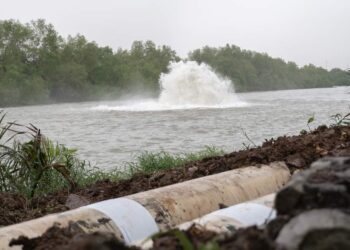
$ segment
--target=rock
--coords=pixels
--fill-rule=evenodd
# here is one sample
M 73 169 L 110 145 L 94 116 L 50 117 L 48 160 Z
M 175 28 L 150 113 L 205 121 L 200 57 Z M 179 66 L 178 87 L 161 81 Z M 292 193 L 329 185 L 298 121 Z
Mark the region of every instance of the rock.
M 194 166 L 192 168 L 191 166 L 188 170 L 188 172 L 192 174 L 198 170 L 198 167 Z
M 91 202 L 86 198 L 85 197 L 74 194 L 70 194 L 67 199 L 65 205 L 66 206 L 70 209 L 73 209 L 90 204 Z
M 341 134 L 341 138 L 339 138 L 343 141 L 348 141 L 349 137 L 349 135 L 344 131 L 342 131 Z
M 311 168 L 297 174 L 293 175 L 292 179 L 276 196 L 275 205 L 278 215 L 295 215 L 306 210 L 309 210 L 317 208 L 334 208 L 345 209 L 350 207 L 350 192 L 347 190 L 350 185 L 350 157 L 335 157 L 333 158 L 325 158 L 312 164 Z
M 291 219 L 281 230 L 276 240 L 277 244 L 283 249 L 290 250 L 309 250 L 313 249 L 317 250 L 324 249 L 350 249 L 350 215 L 341 211 L 334 209 L 316 209 L 311 211 L 307 211 Z
M 325 132 L 325 136 L 329 138 L 335 136 L 336 135 L 336 131 L 335 130 L 331 128 L 330 130 L 329 128 L 329 130 Z
M 301 168 L 305 167 L 306 163 L 304 159 L 298 154 L 293 154 L 295 155 L 291 155 L 287 157 L 286 162 L 287 165 L 293 167 L 297 168 Z
M 326 156 L 328 153 L 328 151 L 324 149 L 319 146 L 316 146 L 316 150 L 315 150 L 317 154 L 321 155 L 322 156 Z

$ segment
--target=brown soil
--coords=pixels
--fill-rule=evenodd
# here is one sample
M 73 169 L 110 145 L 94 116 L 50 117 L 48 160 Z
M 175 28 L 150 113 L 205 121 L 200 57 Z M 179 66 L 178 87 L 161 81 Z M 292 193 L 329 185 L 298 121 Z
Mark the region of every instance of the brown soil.
M 22 246 L 22 250 L 44 250 L 48 249 L 55 250 L 93 250 L 97 249 L 106 250 L 113 250 L 134 249 L 138 248 L 130 248 L 125 246 L 124 244 L 117 240 L 115 236 L 111 233 L 99 233 L 99 232 L 88 234 L 84 233 L 80 227 L 75 225 L 74 223 L 70 223 L 68 227 L 64 228 L 60 228 L 59 225 L 54 226 L 50 228 L 40 237 L 29 239 L 26 237 L 22 236 L 17 239 L 11 241 L 9 246 L 13 246 L 17 245 Z
M 231 231 L 230 233 L 218 235 L 196 224 L 185 231 L 173 230 L 155 235 L 153 239 L 153 249 L 162 250 L 201 249 L 219 249 L 256 250 L 268 250 L 283 249 L 283 246 L 277 244 L 275 240 L 282 228 L 291 220 L 310 211 L 326 211 L 323 209 L 335 209 L 350 216 L 350 158 L 325 158 L 314 163 L 311 168 L 294 175 L 292 179 L 276 196 L 275 205 L 277 212 L 277 218 L 260 228 L 253 226 Z M 60 229 L 56 226 L 52 227 L 41 237 L 30 239 L 22 237 L 13 241 L 12 244 L 23 245 L 25 250 L 54 249 L 94 249 L 123 249 L 127 249 L 111 235 L 98 233 L 92 234 L 84 234 L 79 227 L 75 228 L 73 223 L 67 228 Z M 338 222 L 334 222 L 333 228 L 324 228 L 322 224 L 316 225 L 304 235 L 300 244 L 296 249 L 306 249 L 310 250 L 323 249 L 349 249 L 350 243 L 350 231 L 341 227 L 336 227 Z M 301 220 L 301 227 L 305 227 L 305 222 Z M 297 236 L 299 238 L 299 231 L 295 231 Z M 291 230 L 290 234 L 295 233 Z
M 298 176 L 292 179 L 276 196 L 275 207 L 279 215 L 294 216 L 301 212 L 317 208 L 325 208 L 350 209 L 350 158 L 331 158 L 329 159 L 325 158 L 313 164 L 311 169 L 306 170 L 298 174 Z
M 154 244 L 152 249 L 157 250 L 172 250 L 195 249 L 210 249 L 233 250 L 276 250 L 275 243 L 267 235 L 264 231 L 259 229 L 255 226 L 244 229 L 238 229 L 237 231 L 224 235 L 217 235 L 217 234 L 194 225 L 186 231 L 173 230 L 156 237 L 153 240 Z M 189 243 L 184 243 L 183 239 L 179 234 L 187 239 Z M 192 248 L 185 247 L 191 244 Z
M 216 236 L 216 233 L 206 230 L 197 226 L 198 225 L 194 225 L 185 231 L 181 231 L 177 229 L 171 230 L 167 232 L 157 235 L 153 239 L 153 248 L 160 250 L 172 250 L 183 249 L 184 242 L 181 242 L 180 239 L 187 239 L 193 247 L 197 249 L 204 244 L 210 241 L 214 237 Z
M 344 213 L 350 215 L 350 158 L 325 158 L 314 163 L 311 169 L 306 170 L 294 176 L 290 182 L 277 194 L 275 202 L 275 207 L 277 211 L 277 218 L 268 223 L 265 227 L 258 228 L 255 226 L 239 229 L 237 231 L 224 235 L 216 235 L 202 228 L 194 231 L 195 225 L 187 231 L 182 232 L 190 241 L 193 245 L 194 249 L 200 249 L 200 244 L 213 244 L 213 242 L 221 249 L 258 250 L 265 250 L 283 249 L 283 246 L 278 246 L 275 241 L 279 233 L 286 224 L 292 219 L 299 215 L 303 215 L 307 211 L 324 211 L 324 209 L 335 209 Z M 350 230 L 341 227 L 337 227 L 337 222 L 334 222 L 333 227 L 325 229 L 320 222 L 319 226 L 315 226 L 301 239 L 303 239 L 297 249 L 319 250 L 320 249 L 349 249 L 350 245 Z M 185 249 L 179 237 L 171 231 L 158 236 L 154 240 L 154 249 L 165 249 L 169 250 L 181 249 Z M 294 238 L 299 238 L 299 232 L 291 231 L 288 233 L 298 235 Z M 305 221 L 300 221 L 300 228 L 305 227 Z M 202 235 L 206 235 L 205 239 Z
M 86 188 L 76 190 L 74 193 L 80 197 L 85 201 L 95 202 L 107 199 L 119 197 L 193 179 L 226 171 L 249 165 L 264 164 L 276 161 L 285 161 L 292 172 L 299 169 L 305 169 L 314 161 L 325 156 L 341 156 L 350 155 L 350 127 L 348 126 L 327 128 L 326 126 L 321 126 L 313 132 L 295 136 L 283 136 L 276 139 L 267 140 L 259 147 L 230 153 L 223 156 L 212 157 L 208 158 L 188 164 L 183 167 L 159 172 L 152 174 L 137 174 L 130 179 L 117 182 L 112 182 L 108 180 L 98 182 Z M 30 203 L 23 198 L 16 195 L 4 193 L 0 193 L 0 226 L 8 225 L 39 217 L 51 213 L 64 211 L 70 209 L 66 205 L 67 199 L 70 194 L 68 190 L 63 190 L 54 194 L 36 198 Z

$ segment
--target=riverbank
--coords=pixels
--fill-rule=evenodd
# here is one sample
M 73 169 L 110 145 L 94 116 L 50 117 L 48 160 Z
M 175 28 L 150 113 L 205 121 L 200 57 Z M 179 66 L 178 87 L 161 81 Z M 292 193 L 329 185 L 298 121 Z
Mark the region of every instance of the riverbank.
M 128 179 L 113 181 L 107 179 L 102 180 L 83 188 L 77 188 L 72 192 L 67 189 L 63 190 L 47 195 L 36 197 L 30 201 L 18 194 L 4 193 L 0 193 L 0 201 L 3 205 L 0 209 L 0 225 L 5 226 L 43 216 L 52 213 L 66 211 L 87 204 L 112 198 L 115 198 L 135 193 L 173 184 L 238 168 L 250 165 L 266 164 L 275 161 L 284 161 L 292 172 L 299 171 L 308 168 L 313 161 L 326 156 L 350 156 L 350 126 L 337 126 L 331 127 L 321 126 L 313 131 L 294 136 L 283 136 L 275 139 L 267 140 L 259 147 L 233 152 L 222 156 L 208 157 L 201 160 L 194 161 L 173 169 L 172 168 L 151 173 L 143 173 L 139 172 Z
M 224 249 L 263 250 L 292 249 L 318 249 L 349 249 L 350 244 L 349 209 L 350 203 L 348 187 L 350 180 L 350 158 L 333 157 L 331 158 L 324 158 L 313 163 L 311 167 L 294 175 L 287 185 L 278 192 L 274 201 L 277 217 L 264 223 L 260 226 L 255 225 L 244 228 L 235 228 L 229 227 L 220 233 L 212 231 L 198 224 L 194 224 L 185 230 L 175 229 L 156 234 L 149 240 L 139 243 L 137 247 L 126 246 L 118 240 L 114 234 L 98 232 L 88 234 L 83 231 L 78 224 L 83 222 L 70 223 L 67 227 L 61 228 L 57 225 L 50 228 L 40 237 L 29 239 L 25 237 L 20 237 L 11 241 L 10 245 L 21 245 L 25 250 L 54 249 L 71 249 L 75 250 L 92 249 L 137 249 L 192 250 L 199 249 L 203 250 Z

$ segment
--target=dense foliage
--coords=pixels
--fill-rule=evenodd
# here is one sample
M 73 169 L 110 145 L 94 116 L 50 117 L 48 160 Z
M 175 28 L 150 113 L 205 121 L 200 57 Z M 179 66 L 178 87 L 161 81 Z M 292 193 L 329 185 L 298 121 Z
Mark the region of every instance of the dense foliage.
M 129 50 L 120 49 L 114 52 L 110 47 L 100 47 L 94 42 L 89 42 L 83 35 L 70 36 L 66 39 L 60 36 L 51 24 L 47 24 L 43 19 L 24 24 L 11 20 L 0 21 L 0 106 L 35 104 L 42 103 L 79 101 L 115 98 L 127 93 L 147 93 L 154 96 L 158 95 L 159 89 L 158 80 L 161 72 L 166 72 L 169 62 L 180 59 L 169 46 L 157 46 L 151 41 L 135 41 Z M 207 47 L 193 51 L 189 54 L 189 59 L 207 63 L 220 73 L 234 81 L 238 91 L 264 90 L 277 89 L 323 87 L 338 85 L 350 85 L 350 73 L 339 69 L 334 69 L 330 71 L 310 65 L 300 68 L 294 63 L 272 58 L 267 55 L 243 50 L 235 46 L 228 46 L 221 48 L 213 48 Z
M 42 20 L 34 21 L 27 24 L 22 24 L 16 21 L 0 21 L 0 106 L 29 104 L 51 102 L 81 101 L 100 98 L 117 97 L 124 92 L 137 91 L 144 92 L 145 89 L 154 94 L 158 89 L 158 79 L 161 72 L 166 72 L 169 60 L 177 60 L 175 52 L 166 46 L 157 47 L 152 41 L 143 42 L 135 41 L 129 51 L 120 49 L 114 53 L 110 47 L 100 47 L 94 42 L 88 42 L 82 34 L 64 39 L 55 31 L 53 26 Z
M 232 45 L 226 45 L 225 47 L 217 48 L 205 47 L 201 49 L 197 49 L 190 53 L 189 59 L 209 64 L 214 69 L 222 75 L 231 79 L 235 83 L 236 91 L 253 91 L 268 90 L 287 89 L 304 88 L 325 87 L 350 85 L 350 71 L 346 71 L 336 68 L 329 71 L 320 67 L 317 67 L 311 64 L 300 68 L 293 62 L 286 62 L 281 59 L 272 58 L 266 54 L 243 50 L 236 46 Z

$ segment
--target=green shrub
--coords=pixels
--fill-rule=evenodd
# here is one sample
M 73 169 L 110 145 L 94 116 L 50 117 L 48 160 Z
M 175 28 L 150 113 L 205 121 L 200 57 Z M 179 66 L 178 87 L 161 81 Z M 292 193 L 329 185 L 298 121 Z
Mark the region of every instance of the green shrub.
M 68 187 L 72 190 L 76 188 L 78 184 L 73 176 L 77 174 L 77 170 L 83 170 L 85 162 L 79 161 L 75 155 L 77 150 L 67 149 L 64 145 L 56 144 L 41 134 L 40 130 L 32 125 L 27 127 L 12 123 L 10 123 L 4 126 L 1 126 L 0 139 L 0 191 L 14 192 L 23 194 L 30 198 L 34 197 L 38 193 L 44 193 L 51 192 L 59 188 Z M 29 137 L 29 141 L 22 142 L 18 139 L 19 135 Z M 3 122 L 4 114 L 0 121 Z
M 147 151 L 142 153 L 136 157 L 136 161 L 130 163 L 126 163 L 125 169 L 129 169 L 131 175 L 138 172 L 151 173 L 161 170 L 163 170 L 180 167 L 190 162 L 202 159 L 207 157 L 216 156 L 224 154 L 223 150 L 216 147 L 210 146 L 206 146 L 205 149 L 198 152 L 192 153 L 187 153 L 173 154 L 163 151 L 157 153 L 147 152 Z
M 63 145 L 53 142 L 42 134 L 40 130 L 33 125 L 25 126 L 14 123 L 7 123 L 3 125 L 5 115 L 0 112 L 0 192 L 6 192 L 19 193 L 24 195 L 30 199 L 36 196 L 53 192 L 64 188 L 73 191 L 78 187 L 84 187 L 92 184 L 100 180 L 108 179 L 112 181 L 117 181 L 123 179 L 130 178 L 136 173 L 151 173 L 162 170 L 180 167 L 187 163 L 207 157 L 221 155 L 225 152 L 215 147 L 207 147 L 203 150 L 196 153 L 171 154 L 163 151 L 158 153 L 145 152 L 138 156 L 134 162 L 126 163 L 122 166 L 111 171 L 103 171 L 95 167 L 91 167 L 89 162 L 79 160 L 76 155 L 77 150 L 68 148 Z

